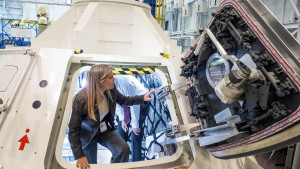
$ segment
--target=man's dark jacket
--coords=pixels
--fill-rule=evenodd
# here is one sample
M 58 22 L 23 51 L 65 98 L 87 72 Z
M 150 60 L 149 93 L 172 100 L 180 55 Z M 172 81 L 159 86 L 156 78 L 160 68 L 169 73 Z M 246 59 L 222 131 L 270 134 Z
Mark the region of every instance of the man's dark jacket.
M 100 117 L 99 112 L 97 106 L 95 108 L 95 116 L 97 121 L 89 118 L 87 108 L 87 101 L 86 90 L 85 88 L 77 93 L 73 101 L 71 118 L 69 124 L 69 140 L 75 159 L 78 159 L 84 156 L 83 150 L 95 137 L 99 133 L 100 127 Z M 108 122 L 110 126 L 114 127 L 114 118 L 116 106 L 116 103 L 123 105 L 129 105 L 127 106 L 142 104 L 144 103 L 143 99 L 143 95 L 132 97 L 128 97 L 124 96 L 114 87 L 113 89 L 109 90 L 111 94 L 111 100 L 106 90 L 105 94 L 109 102 L 109 111 L 105 118 Z

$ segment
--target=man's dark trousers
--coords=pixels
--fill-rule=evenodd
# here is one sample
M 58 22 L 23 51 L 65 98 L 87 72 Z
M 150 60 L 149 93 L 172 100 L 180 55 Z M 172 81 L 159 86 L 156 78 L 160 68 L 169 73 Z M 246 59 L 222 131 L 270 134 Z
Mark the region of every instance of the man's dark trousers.
M 142 142 L 144 134 L 144 130 L 143 125 L 145 121 L 147 115 L 149 111 L 150 106 L 150 102 L 146 103 L 148 104 L 144 104 L 140 106 L 140 114 L 139 123 L 139 127 L 141 130 L 139 135 L 135 135 L 135 134 L 132 130 L 131 135 L 131 149 L 132 161 L 139 161 L 143 160 L 142 157 L 141 153 L 142 147 Z M 122 128 L 122 123 L 120 120 L 118 123 L 118 133 L 126 142 L 129 140 L 128 131 L 126 133 Z M 129 129 L 129 124 L 127 126 Z

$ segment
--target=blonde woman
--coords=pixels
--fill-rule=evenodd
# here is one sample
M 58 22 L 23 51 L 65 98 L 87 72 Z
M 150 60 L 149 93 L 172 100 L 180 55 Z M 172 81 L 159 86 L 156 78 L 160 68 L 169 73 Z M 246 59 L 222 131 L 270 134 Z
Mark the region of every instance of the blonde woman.
M 106 65 L 93 65 L 88 73 L 87 82 L 87 86 L 77 93 L 73 101 L 71 118 L 69 124 L 69 141 L 76 160 L 77 160 L 76 165 L 78 168 L 85 169 L 90 167 L 90 164 L 97 164 L 97 142 L 110 150 L 112 154 L 111 163 L 128 162 L 130 151 L 130 149 L 127 144 L 114 130 L 114 119 L 116 104 L 117 103 L 121 105 L 137 105 L 142 104 L 146 101 L 154 100 L 149 95 L 156 90 L 151 90 L 148 94 L 132 97 L 126 97 L 119 93 L 114 84 L 115 78 L 113 77 L 112 68 Z

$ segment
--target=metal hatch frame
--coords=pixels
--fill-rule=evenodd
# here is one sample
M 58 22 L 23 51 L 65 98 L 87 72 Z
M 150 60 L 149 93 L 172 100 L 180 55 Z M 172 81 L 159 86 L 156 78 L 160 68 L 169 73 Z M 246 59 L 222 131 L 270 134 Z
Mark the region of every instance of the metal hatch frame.
M 70 110 L 78 78 L 73 78 L 79 76 L 81 72 L 87 71 L 90 67 L 89 65 L 97 64 L 120 65 L 124 67 L 137 65 L 140 67 L 153 66 L 157 67 L 158 72 L 161 78 L 164 78 L 162 75 L 166 74 L 170 69 L 170 65 L 166 64 L 167 60 L 164 58 L 148 58 L 126 57 L 126 61 L 122 60 L 117 56 L 104 57 L 103 55 L 97 55 L 81 54 L 79 55 L 73 55 L 70 60 L 70 65 L 67 71 L 68 73 L 65 81 L 63 85 L 64 91 L 65 92 L 61 93 L 59 104 L 59 110 L 56 114 L 57 117 L 55 121 L 53 126 L 57 126 L 52 129 L 51 138 L 55 138 L 48 146 L 46 156 L 45 166 L 51 166 L 51 168 L 76 168 L 75 164 L 69 163 L 63 160 L 62 155 L 62 146 L 68 121 L 69 121 Z M 183 143 L 177 143 L 177 149 L 176 153 L 170 156 L 152 160 L 136 162 L 112 164 L 92 164 L 93 168 L 100 168 L 104 167 L 117 168 L 149 168 L 153 167 L 160 168 L 166 168 L 174 166 L 179 166 L 185 164 L 187 156 L 193 158 L 190 153 L 190 146 L 183 146 Z M 181 118 L 178 106 L 175 100 L 175 96 L 169 95 L 167 99 L 172 120 L 172 124 L 178 124 Z M 170 84 L 170 80 L 166 79 L 161 79 L 164 85 Z M 52 160 L 51 153 L 55 156 Z M 160 68 L 163 72 L 159 70 Z M 184 149 L 188 148 L 188 150 Z

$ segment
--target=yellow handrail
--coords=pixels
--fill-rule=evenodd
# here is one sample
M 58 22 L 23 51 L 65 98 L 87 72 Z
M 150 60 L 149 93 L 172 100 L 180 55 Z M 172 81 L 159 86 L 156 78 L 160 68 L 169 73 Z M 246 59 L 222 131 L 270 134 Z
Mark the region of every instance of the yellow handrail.
M 165 1 L 163 0 L 156 0 L 155 11 L 155 18 L 158 22 L 158 23 L 162 28 L 163 29 L 164 29 L 165 23 L 165 12 L 164 14 Z

